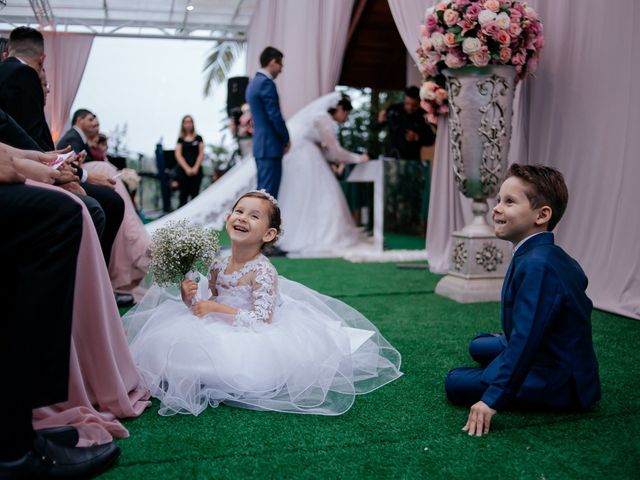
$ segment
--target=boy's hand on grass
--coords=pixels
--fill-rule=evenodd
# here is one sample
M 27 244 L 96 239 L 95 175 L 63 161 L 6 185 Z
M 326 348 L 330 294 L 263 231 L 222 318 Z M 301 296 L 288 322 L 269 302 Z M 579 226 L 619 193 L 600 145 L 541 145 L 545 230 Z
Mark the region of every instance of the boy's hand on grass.
M 461 430 L 468 432 L 469 436 L 480 436 L 489 433 L 491 420 L 492 416 L 497 413 L 497 411 L 488 406 L 485 402 L 479 401 L 471 407 L 467 423 Z

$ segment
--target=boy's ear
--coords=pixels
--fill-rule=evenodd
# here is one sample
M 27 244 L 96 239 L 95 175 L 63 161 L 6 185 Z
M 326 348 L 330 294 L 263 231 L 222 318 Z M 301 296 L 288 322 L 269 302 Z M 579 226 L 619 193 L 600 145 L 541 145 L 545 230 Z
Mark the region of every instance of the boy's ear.
M 262 239 L 264 243 L 267 243 L 272 241 L 276 238 L 278 231 L 274 228 L 269 228 L 265 234 L 264 234 Z
M 550 221 L 552 214 L 552 210 L 550 206 L 546 205 L 539 209 L 535 221 L 536 225 L 541 226 L 546 224 Z

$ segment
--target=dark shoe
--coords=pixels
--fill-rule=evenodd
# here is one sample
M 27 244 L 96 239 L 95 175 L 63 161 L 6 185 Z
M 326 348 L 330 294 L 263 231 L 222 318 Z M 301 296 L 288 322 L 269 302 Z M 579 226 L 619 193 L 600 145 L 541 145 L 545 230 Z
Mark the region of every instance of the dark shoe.
M 268 246 L 263 249 L 263 254 L 268 257 L 285 257 L 287 256 L 287 252 L 283 250 L 282 250 L 276 246 Z
M 115 292 L 115 296 L 116 302 L 118 307 L 125 307 L 132 306 L 134 303 L 134 299 L 132 295 L 131 294 L 127 294 L 119 293 Z
M 75 447 L 79 440 L 79 435 L 77 430 L 71 426 L 62 426 L 51 428 L 38 430 L 34 433 L 43 437 L 47 440 L 65 447 Z
M 32 450 L 28 452 L 22 457 L 16 460 L 8 462 L 0 462 L 0 479 L 26 479 L 49 478 L 91 478 L 105 471 L 116 461 L 120 454 L 120 449 L 114 443 L 84 448 L 69 448 L 58 445 L 47 440 L 41 436 L 36 436 Z

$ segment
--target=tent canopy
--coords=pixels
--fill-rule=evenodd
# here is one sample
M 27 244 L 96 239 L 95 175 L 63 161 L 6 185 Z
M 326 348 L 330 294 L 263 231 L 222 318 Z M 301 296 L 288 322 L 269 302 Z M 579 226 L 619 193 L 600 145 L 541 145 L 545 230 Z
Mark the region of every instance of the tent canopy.
M 9 31 L 20 25 L 28 25 L 48 31 L 86 33 L 102 36 L 193 39 L 231 41 L 246 41 L 246 32 L 258 0 L 149 0 L 134 2 L 127 0 L 10 0 L 0 3 L 0 30 Z M 8 4 L 2 9 L 2 3 Z

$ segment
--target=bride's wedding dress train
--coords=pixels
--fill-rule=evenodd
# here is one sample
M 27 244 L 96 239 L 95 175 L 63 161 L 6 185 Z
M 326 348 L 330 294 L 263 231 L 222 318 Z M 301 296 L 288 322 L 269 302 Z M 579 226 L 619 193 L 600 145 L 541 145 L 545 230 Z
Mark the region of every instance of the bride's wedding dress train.
M 287 123 L 290 132 L 292 149 L 283 159 L 283 174 L 280 187 L 279 200 L 285 233 L 278 246 L 286 251 L 298 255 L 331 255 L 356 245 L 364 239 L 355 225 L 339 183 L 333 174 L 327 160 L 349 163 L 357 163 L 360 157 L 340 148 L 331 118 L 326 109 L 336 105 L 341 96 L 340 92 L 333 92 L 316 100 L 298 112 Z M 147 225 L 147 230 L 151 233 L 173 220 L 188 219 L 192 222 L 222 230 L 227 215 L 236 199 L 243 193 L 256 187 L 256 167 L 253 157 L 247 156 L 187 205 L 166 216 Z

